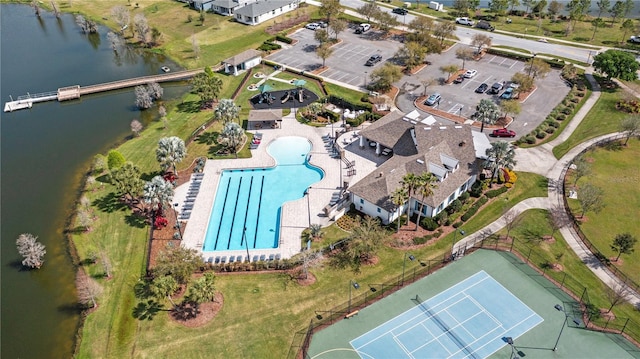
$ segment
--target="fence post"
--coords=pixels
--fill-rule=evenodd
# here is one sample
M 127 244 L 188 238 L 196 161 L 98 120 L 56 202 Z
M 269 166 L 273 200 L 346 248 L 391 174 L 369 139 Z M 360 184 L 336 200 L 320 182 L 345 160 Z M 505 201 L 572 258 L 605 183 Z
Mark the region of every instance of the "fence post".
M 567 274 L 565 271 L 564 274 L 561 284 L 561 288 L 564 288 L 564 284 Z
M 626 319 L 628 320 L 626 320 L 624 325 L 620 332 L 620 334 L 623 334 L 629 321 L 629 318 Z
M 611 318 L 610 316 L 605 324 L 604 328 L 602 329 L 606 330 L 611 319 Z
M 529 252 L 526 258 L 526 263 L 529 264 L 529 259 L 532 252 L 532 247 L 531 249 L 530 247 Z

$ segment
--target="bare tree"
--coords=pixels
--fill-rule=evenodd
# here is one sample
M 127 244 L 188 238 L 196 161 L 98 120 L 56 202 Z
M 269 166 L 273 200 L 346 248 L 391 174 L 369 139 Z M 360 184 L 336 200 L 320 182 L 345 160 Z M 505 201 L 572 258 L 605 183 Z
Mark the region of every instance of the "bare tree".
M 505 209 L 502 216 L 505 223 L 505 227 L 507 231 L 505 240 L 507 241 L 509 240 L 510 232 L 522 222 L 523 217 L 518 214 L 515 210 L 511 209 Z
M 104 272 L 105 277 L 107 278 L 111 278 L 112 276 L 112 265 L 105 250 L 101 250 L 99 253 L 100 261 L 102 265 Z
M 436 79 L 432 78 L 429 78 L 421 80 L 421 84 L 423 85 L 424 89 L 423 96 L 426 96 L 428 87 L 434 85 L 437 81 Z
M 200 57 L 201 52 L 200 47 L 194 34 L 193 36 L 192 34 L 191 39 L 192 50 L 194 54 L 194 58 L 197 59 Z
M 591 167 L 589 163 L 584 157 L 583 155 L 578 155 L 580 156 L 575 157 L 573 161 L 574 169 L 573 176 L 574 174 L 574 187 L 577 186 L 577 182 L 583 177 L 588 176 L 591 172 Z
M 614 306 L 620 304 L 625 300 L 626 296 L 630 293 L 628 287 L 622 284 L 616 284 L 611 287 L 606 287 L 605 289 L 607 298 L 610 304 L 610 306 L 606 313 L 610 313 Z
M 142 13 L 139 13 L 134 16 L 134 25 L 136 32 L 136 37 L 144 46 L 148 46 L 150 39 L 150 33 L 151 29 L 146 18 Z
M 549 224 L 552 230 L 551 235 L 553 237 L 556 231 L 565 226 L 570 224 L 570 219 L 565 210 L 563 206 L 557 205 L 550 208 L 548 212 L 548 216 Z
M 162 98 L 163 94 L 163 88 L 156 82 L 151 82 L 147 84 L 147 88 L 148 92 L 152 98 L 154 100 L 158 100 Z
M 341 19 L 334 19 L 330 24 L 330 28 L 334 34 L 336 41 L 338 38 L 338 34 L 343 31 L 347 28 L 347 24 L 345 20 Z
M 90 277 L 85 273 L 83 269 L 79 269 L 76 274 L 76 283 L 78 299 L 79 303 L 94 308 L 97 306 L 97 297 L 101 294 L 103 289 L 94 279 Z
M 131 130 L 134 134 L 135 137 L 138 137 L 143 128 L 143 126 L 141 122 L 136 119 L 133 119 L 130 124 Z
M 119 25 L 121 33 L 128 27 L 131 20 L 130 12 L 126 7 L 119 5 L 111 8 L 111 15 L 113 20 Z
M 581 218 L 583 218 L 585 213 L 589 211 L 593 211 L 598 214 L 603 207 L 604 207 L 604 203 L 602 197 L 603 193 L 602 189 L 594 185 L 588 183 L 583 186 L 579 192 L 578 197 L 582 209 Z
M 302 255 L 303 271 L 304 279 L 308 279 L 308 273 L 309 269 L 321 262 L 323 256 L 321 251 L 305 251 Z
M 45 246 L 37 241 L 37 237 L 29 233 L 22 233 L 18 238 L 16 242 L 17 249 L 20 255 L 23 257 L 22 264 L 27 267 L 34 268 L 39 268 L 44 264 L 43 258 L 46 253 Z
M 54 13 L 54 16 L 55 14 L 56 18 L 60 18 L 61 13 L 60 12 L 57 4 L 55 0 L 51 0 L 52 11 L 53 9 Z
M 91 229 L 91 225 L 93 221 L 91 213 L 87 210 L 83 208 L 81 208 L 77 213 L 76 221 L 77 221 L 78 226 L 84 230 L 84 231 L 88 231 Z
M 333 53 L 333 49 L 326 43 L 324 43 L 316 48 L 316 52 L 317 56 L 321 58 L 323 62 L 322 61 L 322 66 L 325 67 L 326 59 L 330 57 Z
M 475 57 L 474 56 L 473 50 L 467 47 L 463 47 L 456 50 L 456 56 L 457 58 L 463 60 L 462 69 L 465 69 L 466 62 L 467 60 L 471 60 Z
M 491 37 L 488 36 L 484 34 L 477 34 L 473 36 L 471 44 L 477 49 L 476 53 L 479 55 L 483 48 L 487 48 L 491 46 L 492 42 Z
M 40 17 L 40 12 L 39 1 L 37 0 L 33 0 L 31 3 L 31 5 L 33 8 L 37 17 Z
M 153 99 L 146 86 L 138 85 L 140 86 L 136 86 L 134 91 L 136 96 L 135 103 L 136 106 L 141 109 L 146 109 L 150 108 L 153 102 Z
M 110 43 L 112 49 L 117 55 L 118 53 L 118 49 L 122 44 L 122 40 L 119 36 L 112 32 L 108 32 L 107 34 L 107 38 Z

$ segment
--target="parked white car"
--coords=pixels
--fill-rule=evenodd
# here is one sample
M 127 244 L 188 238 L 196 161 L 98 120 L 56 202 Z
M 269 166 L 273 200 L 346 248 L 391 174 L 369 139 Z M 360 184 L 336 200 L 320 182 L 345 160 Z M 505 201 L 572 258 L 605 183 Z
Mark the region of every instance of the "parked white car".
M 461 25 L 472 26 L 474 25 L 474 21 L 473 21 L 466 17 L 462 17 L 460 18 L 456 18 L 456 23 Z
M 477 70 L 468 70 L 464 73 L 464 77 L 467 78 L 471 78 L 475 76 L 477 74 Z
M 311 30 L 315 30 L 321 26 L 317 23 L 310 23 L 306 25 L 305 28 Z
M 631 42 L 636 43 L 640 43 L 640 36 L 631 36 L 630 39 Z

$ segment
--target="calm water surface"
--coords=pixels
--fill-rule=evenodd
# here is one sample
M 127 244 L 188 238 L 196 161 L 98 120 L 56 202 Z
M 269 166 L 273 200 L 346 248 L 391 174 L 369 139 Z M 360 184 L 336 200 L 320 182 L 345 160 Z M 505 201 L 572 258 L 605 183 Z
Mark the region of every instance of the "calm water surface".
M 135 117 L 150 122 L 152 113 L 142 115 L 133 105 L 135 97 L 131 89 L 86 97 L 72 102 L 51 102 L 35 104 L 32 109 L 0 114 L 1 206 L 1 358 L 70 358 L 79 317 L 75 305 L 74 272 L 63 233 L 64 222 L 75 198 L 82 172 L 96 153 L 103 152 L 116 142 L 125 138 L 130 132 L 129 124 Z M 1 92 L 2 108 L 9 97 L 57 90 L 60 86 L 85 85 L 159 73 L 163 64 L 177 70 L 176 65 L 157 55 L 141 54 L 133 50 L 124 51 L 120 57 L 115 57 L 106 38 L 107 29 L 101 27 L 98 36 L 83 35 L 68 14 L 59 19 L 44 11 L 38 20 L 29 6 L 2 3 L 0 7 L 1 19 Z M 23 232 L 34 233 L 46 246 L 45 267 L 36 271 L 21 270 L 20 258 L 15 249 L 15 239 Z M 164 86 L 166 99 L 182 93 L 185 88 L 178 86 L 170 87 Z

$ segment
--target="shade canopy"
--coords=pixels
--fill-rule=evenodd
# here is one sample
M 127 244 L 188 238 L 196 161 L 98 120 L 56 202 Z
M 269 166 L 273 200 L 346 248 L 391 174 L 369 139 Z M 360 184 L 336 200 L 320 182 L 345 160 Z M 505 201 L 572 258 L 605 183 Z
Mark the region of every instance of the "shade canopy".
M 262 83 L 258 88 L 261 93 L 262 93 L 273 90 L 273 87 L 272 87 L 266 83 Z
M 305 80 L 297 79 L 299 80 L 294 80 L 293 84 L 298 87 L 304 86 L 306 83 L 306 81 Z

